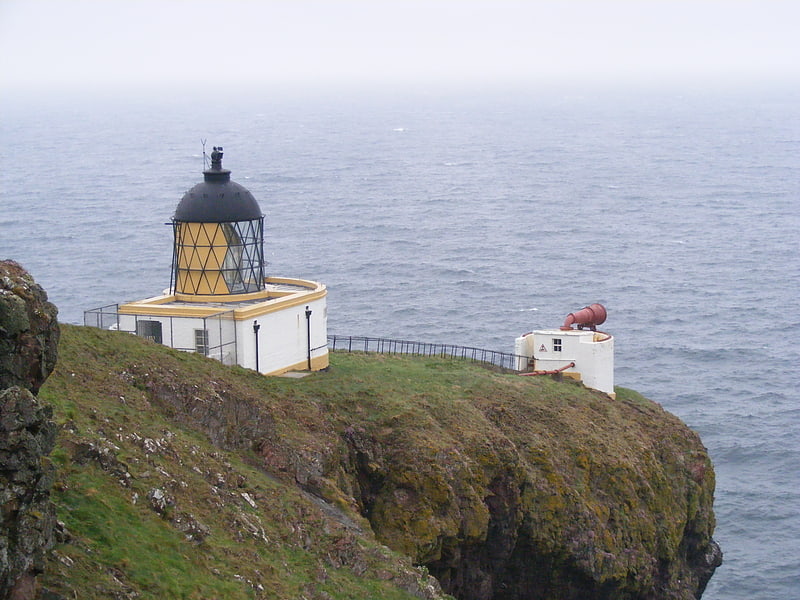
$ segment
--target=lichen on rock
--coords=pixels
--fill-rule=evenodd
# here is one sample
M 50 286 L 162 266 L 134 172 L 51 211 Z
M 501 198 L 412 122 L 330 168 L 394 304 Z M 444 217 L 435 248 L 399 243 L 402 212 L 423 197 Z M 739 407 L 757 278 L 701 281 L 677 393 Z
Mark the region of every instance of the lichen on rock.
M 13 261 L 0 261 L 0 389 L 16 385 L 28 389 L 35 395 L 56 364 L 59 333 L 56 307 L 48 301 L 46 293 L 19 264 Z
M 50 501 L 50 491 L 54 478 L 54 469 L 47 458 L 55 444 L 56 428 L 50 407 L 42 404 L 35 395 L 55 366 L 59 333 L 55 307 L 47 301 L 47 295 L 19 265 L 12 261 L 0 261 L 0 598 L 14 600 L 34 597 L 36 590 L 36 576 L 43 571 L 47 551 L 52 547 L 56 523 L 54 507 Z
M 441 383 L 431 377 L 425 360 L 383 358 L 346 373 L 332 372 L 304 380 L 285 397 L 251 398 L 219 392 L 219 381 L 204 389 L 162 385 L 172 377 L 165 369 L 148 377 L 163 384 L 142 383 L 154 404 L 168 408 L 173 418 L 199 426 L 209 437 L 232 447 L 255 447 L 265 469 L 344 510 L 358 512 L 380 541 L 424 567 L 439 580 L 444 591 L 462 600 L 691 599 L 699 597 L 722 556 L 713 538 L 714 469 L 699 437 L 677 418 L 630 390 L 619 389 L 616 400 L 574 384 L 545 380 L 532 381 L 453 364 L 435 364 Z M 235 405 L 249 406 L 249 425 L 238 430 L 228 427 Z M 415 391 L 416 381 L 425 381 L 422 391 Z M 218 431 L 231 432 L 224 443 Z M 201 400 L 222 397 L 220 403 Z
M 383 398 L 386 406 L 401 405 L 397 412 L 376 407 L 374 414 L 358 407 L 343 416 L 340 403 L 334 421 L 349 418 L 339 434 L 344 450 L 325 438 L 315 447 L 329 456 L 315 461 L 326 468 L 319 477 L 349 478 L 339 489 L 347 489 L 379 540 L 425 567 L 440 581 L 443 589 L 461 600 L 656 599 L 689 600 L 699 598 L 722 555 L 713 537 L 714 468 L 698 436 L 677 418 L 634 392 L 620 389 L 616 400 L 570 383 L 517 381 L 513 377 L 486 374 L 483 391 L 458 392 L 438 403 L 435 392 Z M 261 442 L 263 456 L 292 455 L 293 441 L 279 437 Z M 291 472 L 296 461 L 286 457 L 283 467 Z
M 144 342 L 135 336 L 64 326 L 65 342 L 58 370 L 42 393 L 64 394 L 63 405 L 74 409 L 61 442 L 76 470 L 90 463 L 135 505 L 172 527 L 194 545 L 255 543 L 312 557 L 308 588 L 342 574 L 388 582 L 420 598 L 441 598 L 450 593 L 460 600 L 657 600 L 698 599 L 722 557 L 713 537 L 714 470 L 698 435 L 658 405 L 629 390 L 618 389 L 616 400 L 575 383 L 494 373 L 456 360 L 334 354 L 330 371 L 299 379 L 272 378 Z M 249 486 L 227 461 L 226 452 L 244 459 L 271 481 L 268 487 Z M 248 570 L 255 591 L 291 566 L 278 564 L 273 574 Z M 198 433 L 214 450 L 194 451 Z M 19 324 L 24 320 L 16 300 L 7 300 Z M 171 430 L 193 438 L 178 445 Z M 167 425 L 141 427 L 150 418 Z M 203 505 L 192 504 L 195 495 L 203 497 Z

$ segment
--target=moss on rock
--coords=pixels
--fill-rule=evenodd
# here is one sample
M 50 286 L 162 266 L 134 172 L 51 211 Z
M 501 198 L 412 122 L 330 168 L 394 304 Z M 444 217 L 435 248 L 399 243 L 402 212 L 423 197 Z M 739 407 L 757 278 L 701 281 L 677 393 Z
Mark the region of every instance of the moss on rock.
M 426 569 L 438 579 L 444 591 L 464 600 L 513 599 L 689 599 L 699 597 L 721 556 L 712 538 L 714 475 L 709 457 L 697 435 L 658 405 L 629 390 L 618 389 L 616 400 L 573 383 L 503 374 L 451 359 L 333 354 L 331 370 L 299 379 L 271 378 L 160 347 L 123 334 L 66 327 L 62 364 L 48 385 L 67 411 L 86 411 L 76 385 L 112 398 L 125 396 L 125 415 L 134 407 L 201 435 L 222 451 L 234 453 L 284 486 L 301 489 L 305 498 L 318 499 L 325 511 L 300 510 L 315 515 L 313 525 L 302 525 L 302 514 L 291 530 L 303 550 L 313 552 L 330 518 L 348 526 L 347 557 L 357 571 L 368 563 L 356 540 L 379 542 Z M 364 576 L 390 577 L 385 564 L 377 570 L 364 566 Z M 194 513 L 213 532 L 217 526 L 209 516 Z M 106 415 L 115 426 L 123 427 L 127 416 Z

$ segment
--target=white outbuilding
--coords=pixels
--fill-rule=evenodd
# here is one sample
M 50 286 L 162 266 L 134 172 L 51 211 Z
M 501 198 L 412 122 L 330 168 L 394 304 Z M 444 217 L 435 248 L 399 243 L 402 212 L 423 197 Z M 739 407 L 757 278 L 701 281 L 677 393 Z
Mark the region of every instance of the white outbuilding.
M 570 313 L 562 326 L 558 329 L 547 329 L 532 331 L 515 339 L 515 354 L 519 356 L 517 369 L 525 375 L 559 374 L 581 380 L 587 387 L 596 389 L 614 397 L 614 339 L 612 335 L 596 330 L 596 326 L 605 322 L 607 312 L 601 304 L 594 304 L 574 313 Z

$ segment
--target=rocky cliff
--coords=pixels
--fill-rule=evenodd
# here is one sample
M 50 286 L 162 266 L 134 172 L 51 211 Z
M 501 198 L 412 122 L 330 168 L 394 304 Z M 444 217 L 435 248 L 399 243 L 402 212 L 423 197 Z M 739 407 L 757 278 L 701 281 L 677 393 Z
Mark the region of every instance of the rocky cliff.
M 47 550 L 52 546 L 56 521 L 54 507 L 50 500 L 50 490 L 54 477 L 54 470 L 47 457 L 55 445 L 56 428 L 50 407 L 41 403 L 35 395 L 56 364 L 59 333 L 56 307 L 47 301 L 47 295 L 19 265 L 11 261 L 0 261 L 0 599 L 32 599 L 36 592 L 36 578 L 44 569 Z
M 722 556 L 712 537 L 714 474 L 708 455 L 697 435 L 664 409 L 631 391 L 619 388 L 616 400 L 573 383 L 497 373 L 457 360 L 334 354 L 331 369 L 302 378 L 271 378 L 158 346 L 130 335 L 64 326 L 59 365 L 41 393 L 56 405 L 64 427 L 57 452 L 62 468 L 55 495 L 73 538 L 56 549 L 48 584 L 66 597 L 173 597 L 440 598 L 449 593 L 460 599 L 698 599 Z M 168 567 L 186 575 L 166 585 L 167 575 L 146 576 Z M 161 560 L 141 561 L 170 547 Z

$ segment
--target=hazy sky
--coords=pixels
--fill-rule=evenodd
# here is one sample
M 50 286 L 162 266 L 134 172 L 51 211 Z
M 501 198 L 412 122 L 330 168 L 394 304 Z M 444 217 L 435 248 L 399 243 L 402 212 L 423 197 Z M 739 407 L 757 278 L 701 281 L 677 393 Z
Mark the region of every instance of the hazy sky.
M 69 84 L 98 87 L 141 86 L 149 83 L 250 82 L 274 85 L 360 82 L 370 84 L 490 83 L 507 81 L 525 84 L 556 82 L 651 82 L 685 80 L 696 83 L 781 81 L 800 84 L 800 1 L 614 0 L 511 1 L 507 0 L 348 1 L 274 0 L 0 0 L 0 92 L 30 87 Z

